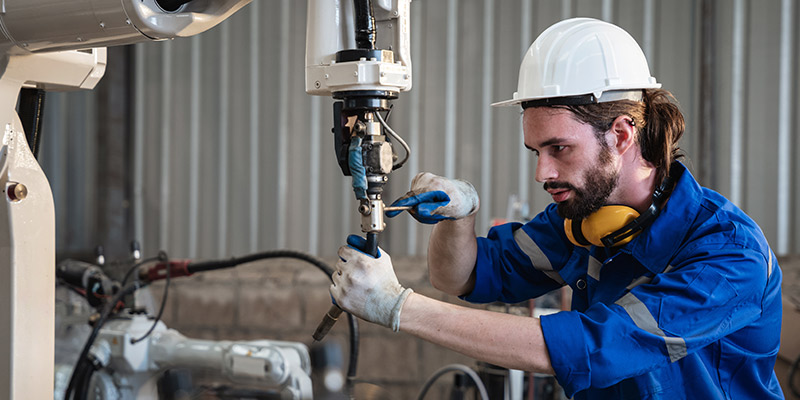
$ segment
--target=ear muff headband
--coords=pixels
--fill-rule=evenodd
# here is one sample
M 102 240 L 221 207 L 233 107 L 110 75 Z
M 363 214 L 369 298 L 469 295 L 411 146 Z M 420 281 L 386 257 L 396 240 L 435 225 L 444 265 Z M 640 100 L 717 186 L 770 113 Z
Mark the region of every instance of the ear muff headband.
M 564 221 L 565 232 L 570 242 L 578 246 L 586 246 L 591 245 L 607 247 L 621 246 L 627 244 L 653 222 L 659 214 L 664 203 L 672 192 L 674 184 L 678 177 L 679 168 L 672 166 L 669 174 L 653 194 L 653 201 L 646 211 L 641 215 L 633 208 L 621 205 L 613 205 L 605 206 L 586 218 L 574 220 L 568 219 Z

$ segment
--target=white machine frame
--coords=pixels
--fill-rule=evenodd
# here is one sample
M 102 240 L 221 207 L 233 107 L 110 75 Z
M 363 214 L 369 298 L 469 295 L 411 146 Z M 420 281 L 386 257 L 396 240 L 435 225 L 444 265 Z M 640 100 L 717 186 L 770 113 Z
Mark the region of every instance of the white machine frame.
M 105 72 L 106 52 L 104 48 L 91 48 L 194 35 L 213 27 L 252 0 L 215 0 L 190 2 L 173 12 L 162 11 L 156 0 L 93 0 L 71 1 L 36 0 L 4 0 L 0 17 L 0 121 L 3 131 L 3 140 L 0 149 L 0 185 L 3 189 L 5 210 L 0 213 L 0 315 L 0 399 L 52 399 L 54 374 L 55 246 L 55 221 L 53 196 L 47 179 L 28 146 L 20 119 L 15 110 L 21 88 L 28 87 L 49 90 L 92 89 Z

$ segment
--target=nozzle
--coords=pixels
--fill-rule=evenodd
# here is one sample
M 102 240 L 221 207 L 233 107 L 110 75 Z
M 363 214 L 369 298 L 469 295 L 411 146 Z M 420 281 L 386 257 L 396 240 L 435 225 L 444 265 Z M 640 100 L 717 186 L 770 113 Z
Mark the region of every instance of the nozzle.
M 336 305 L 332 305 L 316 329 L 312 336 L 315 341 L 321 341 L 327 334 L 334 325 L 338 319 L 343 310 Z

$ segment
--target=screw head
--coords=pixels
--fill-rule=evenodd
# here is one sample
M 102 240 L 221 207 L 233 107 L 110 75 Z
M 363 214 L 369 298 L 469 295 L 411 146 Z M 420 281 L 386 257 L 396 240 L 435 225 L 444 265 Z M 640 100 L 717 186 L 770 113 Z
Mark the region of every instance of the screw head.
M 27 197 L 28 193 L 28 189 L 24 184 L 20 183 L 15 183 L 8 185 L 6 191 L 8 196 L 10 200 L 15 201 L 19 201 L 23 200 Z

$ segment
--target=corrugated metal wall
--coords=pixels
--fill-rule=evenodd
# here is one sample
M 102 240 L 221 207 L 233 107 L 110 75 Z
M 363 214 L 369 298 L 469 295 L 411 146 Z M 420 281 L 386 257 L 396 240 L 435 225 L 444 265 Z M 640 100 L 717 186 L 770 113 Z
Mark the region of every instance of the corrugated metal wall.
M 390 123 L 412 146 L 412 158 L 403 169 L 391 175 L 387 198 L 393 199 L 406 191 L 412 176 L 420 170 L 471 180 L 481 194 L 480 232 L 487 230 L 492 220 L 509 216 L 515 199 L 534 214 L 551 200 L 535 181 L 533 156 L 522 147 L 519 109 L 491 109 L 488 103 L 508 98 L 514 90 L 522 53 L 543 29 L 562 18 L 586 15 L 614 22 L 629 31 L 644 48 L 654 76 L 678 98 L 688 123 L 683 143 L 689 167 L 702 182 L 732 199 L 760 223 L 777 254 L 800 254 L 800 175 L 795 155 L 800 151 L 797 126 L 800 103 L 797 99 L 800 43 L 797 23 L 800 9 L 793 0 L 748 1 L 654 0 L 414 0 L 412 4 L 412 56 L 415 72 L 414 89 L 396 100 Z M 304 91 L 305 1 L 257 0 L 220 26 L 198 37 L 135 46 L 134 154 L 134 229 L 147 255 L 166 248 L 172 256 L 215 257 L 287 247 L 331 257 L 348 233 L 359 233 L 355 201 L 347 179 L 341 175 L 333 155 L 331 99 L 307 96 Z M 75 93 L 52 96 L 48 109 L 52 142 L 43 151 L 43 162 L 56 192 L 60 248 L 91 246 L 93 163 L 82 155 L 91 154 L 94 139 L 92 94 Z M 430 229 L 405 215 L 389 220 L 381 245 L 395 255 L 424 254 Z

